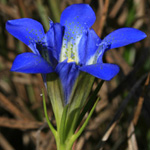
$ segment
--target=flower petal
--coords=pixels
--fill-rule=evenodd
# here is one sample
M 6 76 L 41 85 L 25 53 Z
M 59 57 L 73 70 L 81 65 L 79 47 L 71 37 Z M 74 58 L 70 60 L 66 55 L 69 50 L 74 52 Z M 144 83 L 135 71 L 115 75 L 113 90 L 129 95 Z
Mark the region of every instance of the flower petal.
M 11 20 L 7 21 L 6 26 L 7 31 L 15 37 L 23 42 L 30 47 L 33 51 L 34 52 L 35 52 L 33 48 L 32 49 L 32 44 L 39 41 L 42 41 L 45 35 L 43 27 L 38 21 L 28 18 L 21 18 L 23 19 L 19 19 Z
M 100 44 L 101 40 L 98 36 L 93 29 L 90 29 L 87 34 L 83 34 L 83 35 L 80 41 L 78 46 L 78 50 L 79 64 L 83 65 L 88 64 L 90 63 L 90 59 L 94 54 L 98 48 L 99 46 L 99 42 Z
M 74 29 L 78 30 L 78 28 L 81 29 L 81 27 L 88 28 L 90 28 L 93 24 L 95 22 L 96 18 L 95 14 L 91 7 L 87 4 L 74 4 L 68 7 L 62 12 L 61 16 L 60 23 L 67 28 Z
M 12 66 L 11 71 L 17 72 L 28 73 L 48 73 L 53 72 L 53 69 L 48 62 L 44 60 L 41 56 L 35 54 L 33 53 L 28 52 L 21 54 L 16 57 L 14 61 Z
M 50 28 L 48 32 L 47 32 L 45 37 L 47 48 L 48 46 L 49 52 L 50 50 L 54 58 L 59 61 L 59 57 L 61 49 L 62 44 L 63 32 L 63 28 L 59 23 L 55 23 L 55 25 L 51 20 L 50 23 Z
M 96 17 L 94 12 L 91 7 L 87 4 L 73 4 L 65 9 L 62 13 L 61 17 L 60 22 L 65 28 L 64 36 L 63 39 L 63 43 L 61 52 L 60 61 L 64 61 L 65 59 L 70 58 L 74 60 L 78 63 L 78 46 L 83 34 L 86 34 L 88 30 L 93 24 L 95 21 Z
M 61 81 L 64 92 L 65 104 L 68 104 L 69 102 L 69 98 L 71 94 L 72 89 L 75 81 L 79 74 L 78 65 L 77 67 L 76 63 L 72 62 L 74 63 L 68 63 L 65 61 L 63 62 L 58 64 L 56 68 L 56 72 L 57 72 Z
M 119 67 L 118 66 L 114 64 L 103 63 L 99 63 L 97 64 L 89 65 L 81 67 L 79 70 L 86 72 L 94 76 L 103 80 L 110 80 L 115 76 L 117 75 L 119 71 Z
M 108 35 L 103 39 L 103 42 L 106 42 L 110 44 L 110 48 L 109 49 L 117 48 L 120 47 L 133 43 L 137 42 L 145 38 L 146 36 L 147 35 L 143 32 L 139 30 L 134 28 L 130 28 L 126 27 L 127 28 L 121 28 L 117 30 L 114 31 Z

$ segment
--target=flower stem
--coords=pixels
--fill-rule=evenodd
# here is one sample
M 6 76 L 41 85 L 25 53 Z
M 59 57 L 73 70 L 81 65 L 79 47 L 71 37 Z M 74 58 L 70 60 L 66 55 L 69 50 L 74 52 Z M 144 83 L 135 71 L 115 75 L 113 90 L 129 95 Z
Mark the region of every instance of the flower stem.
M 42 90 L 43 100 L 43 104 L 45 116 L 49 127 L 53 134 L 56 139 L 57 133 L 57 132 L 54 128 L 49 119 L 47 112 L 46 104 L 45 97 L 44 90 Z
M 58 142 L 57 145 L 57 150 L 71 150 L 73 145 L 75 141 L 81 134 L 84 130 L 88 123 L 92 115 L 99 100 L 99 98 L 98 98 L 92 108 L 91 111 L 90 111 L 88 116 L 83 124 L 77 133 L 73 134 L 70 138 L 65 141 L 64 142 L 64 143 L 57 141 Z

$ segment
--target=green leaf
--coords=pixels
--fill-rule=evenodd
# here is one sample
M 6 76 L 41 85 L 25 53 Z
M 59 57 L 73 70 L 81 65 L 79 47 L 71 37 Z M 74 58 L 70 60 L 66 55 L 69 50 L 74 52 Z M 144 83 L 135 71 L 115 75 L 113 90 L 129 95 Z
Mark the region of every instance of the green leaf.
M 71 149 L 72 146 L 75 141 L 81 134 L 84 130 L 88 123 L 92 115 L 99 100 L 99 98 L 98 98 L 92 108 L 88 116 L 83 124 L 77 133 L 73 135 L 72 136 L 68 142 L 68 147 Z
M 104 80 L 101 80 L 97 87 L 96 88 L 93 92 L 85 106 L 81 113 L 76 125 L 76 130 L 77 128 L 80 124 L 86 113 L 87 112 L 92 108 L 97 98 L 97 95 L 102 86 L 104 82 Z
M 58 129 L 58 131 L 60 138 L 60 143 L 64 143 L 66 139 L 66 130 L 67 130 L 65 126 L 66 122 L 67 111 L 68 109 L 68 105 L 66 105 L 63 111 L 63 112 L 60 125 Z

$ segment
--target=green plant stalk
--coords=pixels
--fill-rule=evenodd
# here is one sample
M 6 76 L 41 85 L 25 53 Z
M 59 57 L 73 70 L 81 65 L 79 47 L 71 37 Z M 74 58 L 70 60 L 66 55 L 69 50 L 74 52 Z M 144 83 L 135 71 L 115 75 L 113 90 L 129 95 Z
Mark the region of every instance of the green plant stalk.
M 68 105 L 66 105 L 63 111 L 63 112 L 60 125 L 58 129 L 58 131 L 60 138 L 60 143 L 63 144 L 66 139 L 66 135 L 65 132 L 66 128 L 65 127 L 66 123 L 66 119 L 68 107 Z
M 53 21 L 56 22 L 60 22 L 60 17 L 61 13 L 59 8 L 58 5 L 57 1 L 55 0 L 48 0 L 49 6 L 53 15 Z
M 94 111 L 99 100 L 99 99 L 98 97 L 90 112 L 88 116 L 82 126 L 77 133 L 72 136 L 72 141 L 75 141 L 81 134 L 87 125 Z
M 99 100 L 99 98 L 98 98 L 92 108 L 88 116 L 83 124 L 77 133 L 73 134 L 72 136 L 67 143 L 66 149 L 67 148 L 66 150 L 71 150 L 72 147 L 74 143 L 84 130 L 88 123 L 94 111 Z
M 56 130 L 54 128 L 50 121 L 47 113 L 46 102 L 45 97 L 44 90 L 42 90 L 43 100 L 44 113 L 46 118 L 46 120 L 50 129 L 52 132 L 56 140 L 57 137 L 57 133 L 58 134 Z
M 44 27 L 46 30 L 47 32 L 49 29 L 49 22 L 48 15 L 47 15 L 45 7 L 43 5 L 41 0 L 37 0 L 36 3 L 37 8 L 40 16 L 42 20 L 42 22 L 44 26 Z
M 92 115 L 99 100 L 99 98 L 98 98 L 92 108 L 88 116 L 83 124 L 77 133 L 73 134 L 70 138 L 65 141 L 62 142 L 60 139 L 59 133 L 58 135 L 57 133 L 56 142 L 57 146 L 57 150 L 71 150 L 73 145 L 76 140 L 81 134 L 84 130 L 88 123 Z
M 92 115 L 99 100 L 99 98 L 97 99 L 90 112 L 88 116 L 83 124 L 77 133 L 73 134 L 68 140 L 67 138 L 64 133 L 65 133 L 67 132 L 63 130 L 68 130 L 65 126 L 66 121 L 66 117 L 68 108 L 68 105 L 64 108 L 61 120 L 61 123 L 59 127 L 60 129 L 56 131 L 50 121 L 48 116 L 47 111 L 45 97 L 44 90 L 42 90 L 43 98 L 43 104 L 45 116 L 49 127 L 53 134 L 55 138 L 57 147 L 57 150 L 71 150 L 72 146 L 75 141 L 81 134 L 87 125 Z

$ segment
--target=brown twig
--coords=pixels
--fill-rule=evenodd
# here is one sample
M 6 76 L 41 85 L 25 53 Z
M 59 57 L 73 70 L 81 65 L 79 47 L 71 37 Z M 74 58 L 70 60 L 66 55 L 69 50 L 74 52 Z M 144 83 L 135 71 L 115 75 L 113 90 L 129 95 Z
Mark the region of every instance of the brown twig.
M 0 126 L 3 127 L 11 128 L 23 130 L 35 129 L 39 129 L 43 124 L 42 122 L 32 121 L 24 120 L 20 120 L 12 119 L 4 117 L 0 117 Z
M 149 73 L 145 82 L 144 88 L 142 92 L 142 94 L 139 98 L 139 100 L 134 114 L 133 123 L 135 126 L 137 124 L 141 111 L 143 104 L 144 100 L 144 96 L 143 98 L 146 88 L 146 85 L 147 87 L 150 83 L 150 73 Z
M 95 30 L 97 34 L 97 35 L 101 37 L 101 36 L 105 22 L 107 15 L 108 8 L 109 4 L 109 0 L 105 0 L 105 2 L 103 5 L 103 0 L 99 0 L 99 9 L 97 13 L 97 19 L 94 25 L 93 26 L 93 27 Z
M 113 51 L 109 51 L 106 55 L 107 62 L 110 63 L 115 63 L 119 65 L 122 69 L 124 74 L 126 75 L 130 73 L 132 69 L 132 66 L 131 68 L 120 54 L 118 51 L 114 50 Z
M 3 149 L 8 150 L 15 150 L 12 146 L 2 134 L 0 132 L 0 145 Z
M 114 18 L 117 14 L 121 7 L 124 1 L 125 0 L 117 0 L 117 1 L 110 12 L 109 17 Z
M 15 6 L 14 8 L 7 5 L 5 5 L 0 3 L 0 11 L 1 11 L 5 14 L 6 14 L 11 17 L 11 18 L 16 19 L 20 18 L 20 16 L 18 12 L 18 10 Z
M 8 100 L 10 99 L 7 99 L 1 92 L 0 95 L 0 105 L 4 107 L 3 108 L 7 110 L 16 117 L 20 119 L 27 120 L 29 119 L 15 106 L 15 105 Z
M 126 107 L 129 101 L 134 94 L 136 90 L 141 84 L 145 78 L 147 74 L 145 75 L 143 75 L 135 84 L 130 91 L 130 92 L 126 98 L 124 100 L 120 106 L 113 119 L 109 125 L 104 133 L 103 137 L 108 137 L 106 138 L 105 139 L 105 140 L 108 139 L 108 138 L 113 130 L 110 130 L 111 128 L 114 129 L 115 126 L 118 121 L 119 120 L 122 113 Z M 97 149 L 98 149 L 102 150 L 103 146 L 104 145 L 106 141 L 103 141 L 101 140 L 96 148 Z
M 150 82 L 150 75 L 149 73 L 145 82 L 144 88 L 142 92 L 142 94 L 139 98 L 139 100 L 135 111 L 134 116 L 130 123 L 128 130 L 128 149 L 131 150 L 138 150 L 138 147 L 135 134 L 134 131 L 134 127 L 137 123 L 140 115 L 144 100 L 144 96 L 143 98 L 146 88 L 146 86 L 148 86 Z

